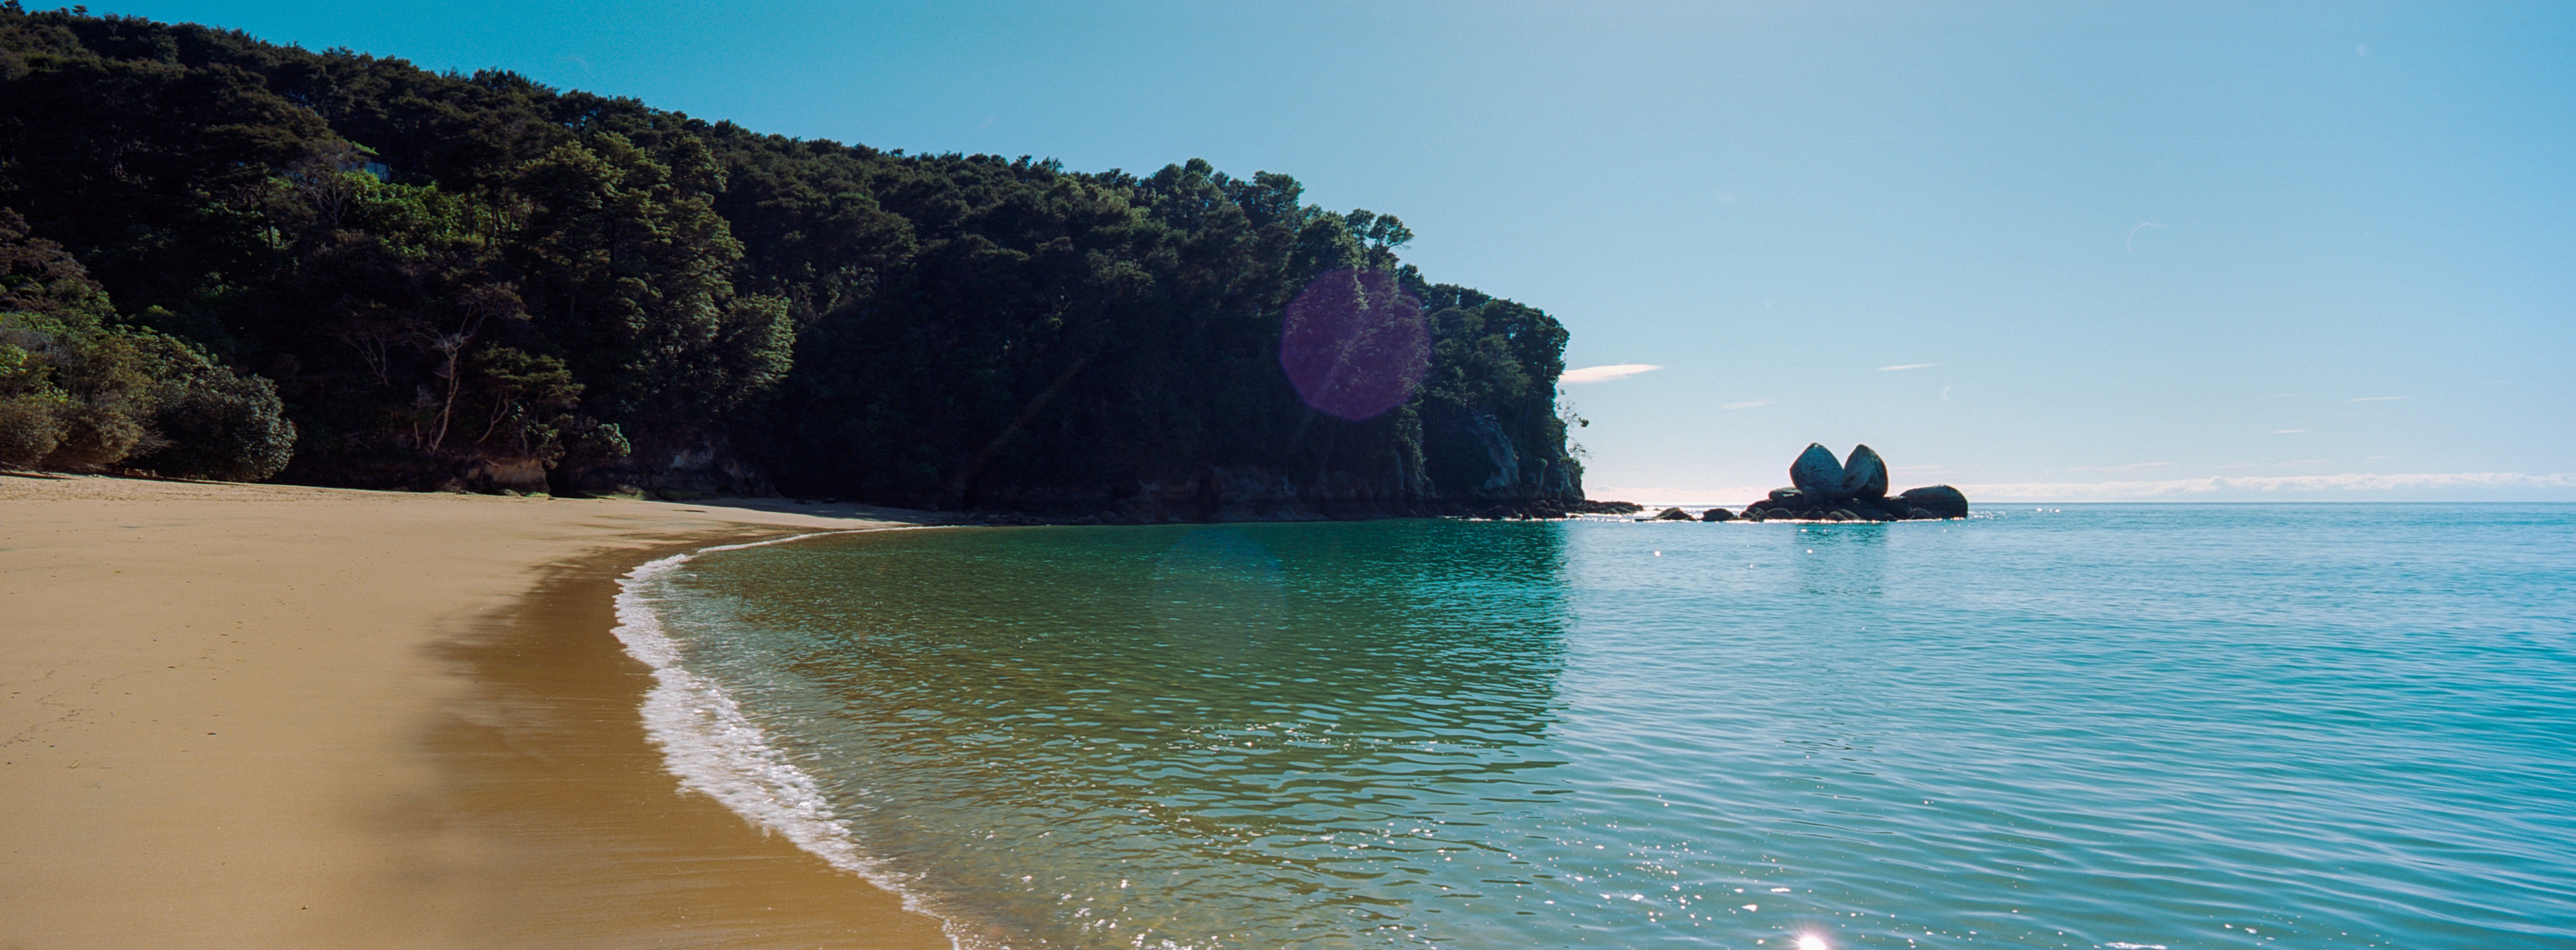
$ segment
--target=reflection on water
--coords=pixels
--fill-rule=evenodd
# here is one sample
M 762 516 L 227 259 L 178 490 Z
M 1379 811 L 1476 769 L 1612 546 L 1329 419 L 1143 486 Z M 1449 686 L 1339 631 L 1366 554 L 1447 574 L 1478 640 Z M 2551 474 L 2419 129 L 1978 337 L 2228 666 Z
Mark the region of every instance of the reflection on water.
M 693 663 L 740 684 L 738 699 L 791 726 L 776 730 L 836 799 L 866 807 L 853 818 L 864 845 L 908 872 L 934 874 L 927 888 L 970 895 L 976 937 L 1023 946 L 1360 946 L 1408 942 L 1441 902 L 1531 869 L 1479 833 L 1495 814 L 1538 810 L 1550 789 L 1523 774 L 1543 771 L 1565 620 L 1561 525 L 1383 522 L 1321 533 L 1299 526 L 1002 530 L 874 535 L 737 560 L 693 605 L 692 630 L 728 629 L 729 645 L 702 641 Z
M 1160 619 L 1162 639 L 1177 658 L 1212 666 L 1238 666 L 1253 659 L 1280 635 L 1287 623 L 1280 561 L 1237 529 L 1214 528 L 1189 532 L 1164 553 L 1155 566 L 1149 598 Z
M 1834 947 L 2576 947 L 2576 531 L 2576 506 L 2111 506 L 1891 525 L 1419 522 L 898 532 L 710 555 L 674 577 L 667 601 L 694 668 L 731 684 L 746 710 L 820 780 L 863 846 L 906 873 L 982 947 L 1295 947 Z
M 1806 594 L 1818 596 L 1867 596 L 1881 594 L 1889 529 L 1912 529 L 1883 523 L 1850 523 L 1785 526 L 1771 526 L 1782 535 L 1778 543 L 1788 551 L 1800 589 Z

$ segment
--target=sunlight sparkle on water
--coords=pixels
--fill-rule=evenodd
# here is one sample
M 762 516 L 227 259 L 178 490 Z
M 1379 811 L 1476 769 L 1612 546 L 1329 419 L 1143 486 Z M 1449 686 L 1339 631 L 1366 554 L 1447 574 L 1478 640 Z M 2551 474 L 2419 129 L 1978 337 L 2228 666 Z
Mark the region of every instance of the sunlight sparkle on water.
M 1822 936 L 1811 934 L 1800 935 L 1797 941 L 1797 950 L 1828 950 L 1828 944 Z

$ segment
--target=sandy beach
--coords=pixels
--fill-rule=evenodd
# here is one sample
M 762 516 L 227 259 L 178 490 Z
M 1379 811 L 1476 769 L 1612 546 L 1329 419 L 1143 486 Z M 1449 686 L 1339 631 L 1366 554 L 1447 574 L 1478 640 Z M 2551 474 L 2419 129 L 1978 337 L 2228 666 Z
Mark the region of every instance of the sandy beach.
M 906 523 L 908 513 L 782 503 L 678 503 L 390 493 L 273 486 L 0 476 L 0 848 L 0 947 L 948 947 L 935 919 L 904 910 L 895 895 L 828 866 L 701 797 L 682 794 L 643 735 L 635 706 L 651 677 L 612 638 L 615 576 L 648 558 L 714 543 Z

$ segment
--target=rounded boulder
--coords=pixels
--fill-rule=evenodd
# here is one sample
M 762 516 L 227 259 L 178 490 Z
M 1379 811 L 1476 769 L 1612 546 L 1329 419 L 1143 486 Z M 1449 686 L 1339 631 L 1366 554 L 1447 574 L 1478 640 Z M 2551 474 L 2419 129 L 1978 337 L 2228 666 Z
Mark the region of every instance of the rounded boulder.
M 1944 519 L 1967 517 L 1969 510 L 1968 501 L 1959 490 L 1947 485 L 1937 485 L 1906 490 L 1899 497 L 1900 502 L 1910 509 L 1925 512 L 1931 517 Z
M 1852 497 L 1868 499 L 1880 499 L 1886 496 L 1889 485 L 1887 469 L 1883 459 L 1871 448 L 1864 444 L 1855 447 L 1844 464 L 1842 485 L 1846 494 Z
M 1789 475 L 1794 486 L 1808 497 L 1841 497 L 1847 494 L 1844 488 L 1845 473 L 1843 466 L 1828 449 L 1817 443 L 1812 443 L 1790 466 Z

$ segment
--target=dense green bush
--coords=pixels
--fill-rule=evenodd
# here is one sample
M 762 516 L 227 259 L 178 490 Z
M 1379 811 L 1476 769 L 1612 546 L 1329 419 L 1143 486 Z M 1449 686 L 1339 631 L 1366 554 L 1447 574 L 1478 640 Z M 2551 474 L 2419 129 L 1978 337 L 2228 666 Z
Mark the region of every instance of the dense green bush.
M 24 467 L 38 464 L 59 445 L 63 432 L 61 405 L 65 401 L 58 391 L 39 390 L 0 395 L 0 464 Z M 7 361 L 24 353 L 12 347 L 0 348 L 0 361 Z M 19 389 L 11 381 L 0 381 L 0 387 Z
M 227 369 L 199 347 L 165 334 L 114 325 L 108 298 L 58 245 L 28 236 L 21 217 L 0 208 L 0 464 L 91 471 L 123 463 L 184 477 L 260 480 L 283 468 L 295 438 L 271 383 Z
M 242 481 L 261 481 L 287 467 L 296 436 L 272 381 L 231 371 L 192 351 L 174 348 L 162 362 L 162 373 L 152 386 L 151 430 L 159 436 L 157 448 L 133 458 L 133 466 L 172 475 Z

